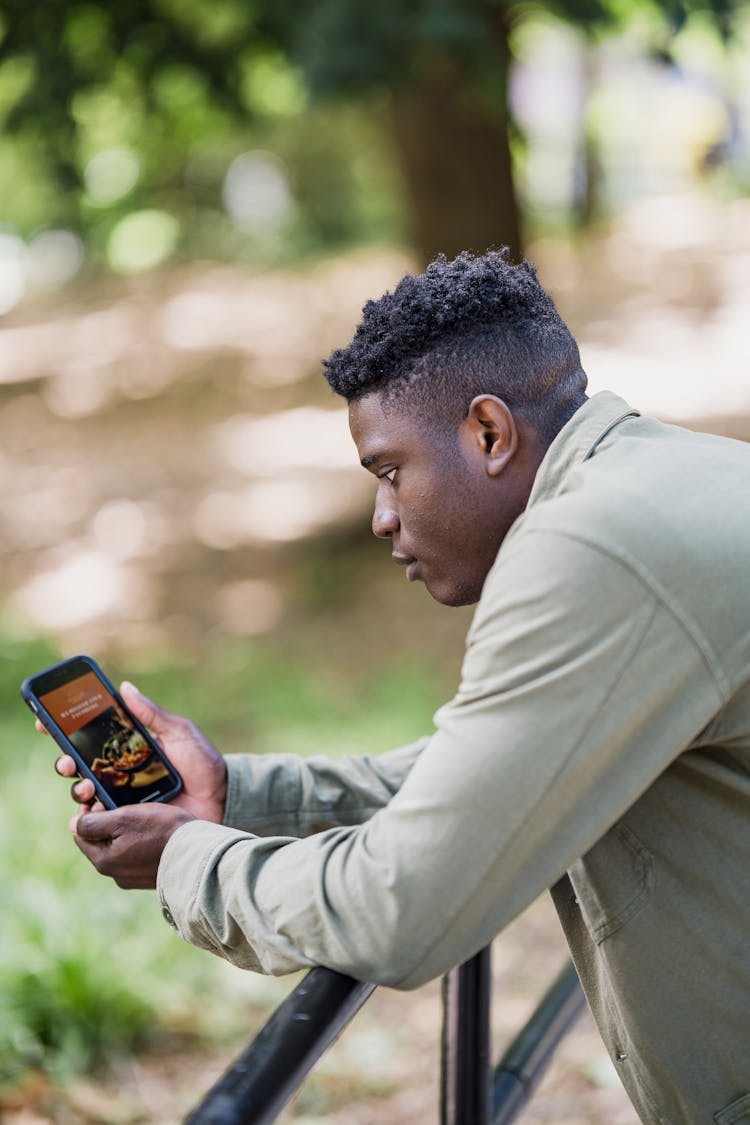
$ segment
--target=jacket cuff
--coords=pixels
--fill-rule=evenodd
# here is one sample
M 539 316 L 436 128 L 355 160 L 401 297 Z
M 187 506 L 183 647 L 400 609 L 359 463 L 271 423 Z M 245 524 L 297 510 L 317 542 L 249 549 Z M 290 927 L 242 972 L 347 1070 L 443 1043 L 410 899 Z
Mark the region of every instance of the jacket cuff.
M 194 820 L 181 825 L 168 841 L 159 863 L 156 888 L 163 918 L 185 941 L 196 944 L 194 929 L 189 922 L 194 911 L 194 905 L 203 874 L 215 855 L 241 839 L 253 839 L 252 835 L 229 827 L 199 820 Z

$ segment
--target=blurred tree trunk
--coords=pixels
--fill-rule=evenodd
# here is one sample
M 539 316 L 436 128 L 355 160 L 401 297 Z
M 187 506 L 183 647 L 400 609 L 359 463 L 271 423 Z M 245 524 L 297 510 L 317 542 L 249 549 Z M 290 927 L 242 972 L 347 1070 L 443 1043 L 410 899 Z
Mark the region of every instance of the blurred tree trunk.
M 391 130 L 406 189 L 411 218 L 411 240 L 424 264 L 441 251 L 451 257 L 464 248 L 482 252 L 491 246 L 509 246 L 514 259 L 521 257 L 522 239 L 509 142 L 509 115 L 507 107 L 507 82 L 509 55 L 507 37 L 503 36 L 504 58 L 498 59 L 498 70 L 502 78 L 501 96 L 491 104 L 486 91 L 479 89 L 463 68 L 444 58 L 422 70 L 421 80 L 393 90 L 391 106 Z
M 588 108 L 599 80 L 599 63 L 596 45 L 584 39 L 581 47 L 580 64 L 580 74 L 583 87 L 581 97 L 579 128 L 574 157 L 573 218 L 578 229 L 586 229 L 602 216 L 603 171 L 599 146 L 588 119 Z

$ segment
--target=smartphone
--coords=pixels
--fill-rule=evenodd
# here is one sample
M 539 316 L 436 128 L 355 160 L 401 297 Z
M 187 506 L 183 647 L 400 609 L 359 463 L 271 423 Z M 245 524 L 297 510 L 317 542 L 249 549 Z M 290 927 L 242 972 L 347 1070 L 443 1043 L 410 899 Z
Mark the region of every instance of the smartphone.
M 119 693 L 92 658 L 79 654 L 29 677 L 21 685 L 22 697 L 64 753 L 74 758 L 81 778 L 88 778 L 93 782 L 97 797 L 106 808 L 113 809 L 129 804 L 170 800 L 182 790 L 182 780 L 148 731 L 128 709 Z

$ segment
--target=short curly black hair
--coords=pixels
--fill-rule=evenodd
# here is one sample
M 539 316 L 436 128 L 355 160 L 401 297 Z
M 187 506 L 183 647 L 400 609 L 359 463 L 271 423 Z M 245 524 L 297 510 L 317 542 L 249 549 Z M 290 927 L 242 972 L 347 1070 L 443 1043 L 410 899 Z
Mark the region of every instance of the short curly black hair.
M 505 248 L 477 256 L 465 251 L 450 261 L 440 254 L 419 276 L 405 275 L 393 291 L 364 306 L 362 319 L 349 346 L 335 351 L 324 364 L 326 377 L 333 390 L 351 402 L 371 392 L 380 391 L 384 408 L 406 401 L 430 410 L 432 416 L 457 421 L 464 417 L 472 399 L 480 393 L 494 393 L 525 414 L 541 435 L 550 440 L 585 399 L 586 378 L 576 343 L 528 261 L 513 265 Z

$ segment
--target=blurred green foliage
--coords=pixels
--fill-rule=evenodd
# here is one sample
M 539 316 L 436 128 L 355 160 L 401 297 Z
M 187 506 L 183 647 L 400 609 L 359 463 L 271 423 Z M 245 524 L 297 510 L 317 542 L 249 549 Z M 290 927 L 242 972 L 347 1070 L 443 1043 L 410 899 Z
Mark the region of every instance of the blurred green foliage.
M 397 190 L 383 137 L 366 108 L 355 115 L 346 105 L 325 113 L 308 109 L 307 81 L 263 25 L 258 5 L 219 0 L 213 5 L 174 3 L 169 0 L 133 0 L 117 5 L 86 3 L 28 5 L 18 0 L 5 5 L 0 30 L 0 219 L 26 238 L 45 227 L 67 227 L 83 234 L 96 262 L 118 265 L 118 253 L 110 254 L 113 233 L 131 212 L 164 212 L 177 221 L 179 251 L 187 257 L 252 257 L 268 260 L 399 232 Z M 225 175 L 233 159 L 243 152 L 269 149 L 278 156 L 295 202 L 281 247 L 265 236 L 263 223 L 250 231 L 232 222 L 221 199 Z
M 359 0 L 317 0 L 302 7 L 287 0 L 213 0 L 124 0 L 116 5 L 88 0 L 28 4 L 23 0 L 7 0 L 0 19 L 0 220 L 26 238 L 43 228 L 63 226 L 83 233 L 96 261 L 125 271 L 149 267 L 173 253 L 274 261 L 364 240 L 412 237 L 419 252 L 429 256 L 443 239 L 447 247 L 520 240 L 512 180 L 510 136 L 518 149 L 518 131 L 508 111 L 507 84 L 513 30 L 540 12 L 530 0 L 387 0 L 375 5 Z M 544 9 L 593 37 L 639 20 L 648 24 L 653 55 L 669 62 L 671 37 L 693 15 L 708 14 L 724 38 L 730 35 L 739 0 L 555 0 Z M 250 225 L 231 221 L 222 195 L 230 162 L 245 151 L 269 151 L 277 156 L 293 202 L 282 222 Z M 116 243 L 134 237 L 124 218 L 140 211 L 172 217 L 174 232 L 152 240 L 152 252 L 122 257 Z M 440 99 L 441 88 L 463 110 L 452 121 Z M 470 165 L 470 175 L 451 178 L 451 159 Z M 257 178 L 242 189 L 257 192 Z M 441 129 L 428 128 L 440 116 Z
M 379 84 L 387 88 L 419 79 L 426 63 L 437 53 L 449 54 L 476 74 L 482 72 L 490 90 L 501 80 L 499 40 L 506 30 L 540 14 L 539 5 L 530 0 L 415 0 L 407 6 L 397 0 L 383 0 L 375 6 L 366 0 L 316 0 L 301 9 L 291 0 L 278 0 L 272 4 L 263 4 L 263 27 L 305 74 L 313 95 L 364 92 Z M 543 6 L 544 12 L 573 24 L 592 37 L 641 19 L 651 24 L 654 38 L 666 43 L 694 15 L 707 14 L 725 39 L 732 35 L 734 16 L 743 7 L 739 0 L 551 0 Z

